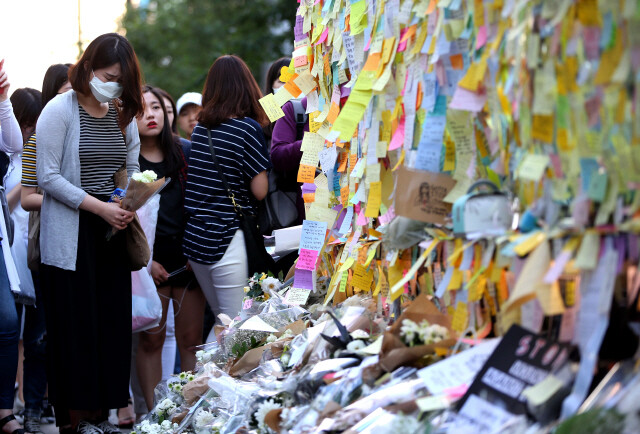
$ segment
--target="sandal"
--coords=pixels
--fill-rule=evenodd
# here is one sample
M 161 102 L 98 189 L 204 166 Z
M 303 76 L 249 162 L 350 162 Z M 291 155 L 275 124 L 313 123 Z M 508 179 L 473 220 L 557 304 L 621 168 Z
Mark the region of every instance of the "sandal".
M 119 409 L 117 410 L 118 420 L 118 427 L 124 429 L 129 429 L 133 428 L 133 426 L 136 420 L 135 415 L 122 418 L 120 418 L 120 411 L 125 409 L 123 408 L 124 409 Z M 128 401 L 128 405 L 127 409 L 129 409 L 133 410 L 133 402 L 131 398 L 130 397 Z
M 2 431 L 5 425 L 14 420 L 16 420 L 15 415 L 11 414 L 1 419 L 0 420 L 0 431 L 5 432 L 3 431 Z M 11 434 L 25 434 L 25 430 L 22 428 L 18 428 L 11 432 Z

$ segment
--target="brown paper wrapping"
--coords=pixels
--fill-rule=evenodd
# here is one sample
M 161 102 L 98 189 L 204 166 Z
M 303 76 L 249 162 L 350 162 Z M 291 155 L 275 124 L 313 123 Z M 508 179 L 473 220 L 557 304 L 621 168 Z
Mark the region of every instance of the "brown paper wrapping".
M 389 372 L 403 365 L 415 365 L 420 366 L 420 360 L 425 356 L 434 353 L 436 348 L 448 348 L 454 346 L 457 340 L 456 334 L 451 327 L 451 320 L 449 315 L 441 313 L 434 304 L 424 294 L 417 297 L 409 306 L 392 326 L 384 335 L 380 356 L 380 365 L 385 371 Z M 446 339 L 434 344 L 409 347 L 404 344 L 400 337 L 401 326 L 404 319 L 409 319 L 417 323 L 426 320 L 431 324 L 437 324 L 447 328 L 450 338 Z

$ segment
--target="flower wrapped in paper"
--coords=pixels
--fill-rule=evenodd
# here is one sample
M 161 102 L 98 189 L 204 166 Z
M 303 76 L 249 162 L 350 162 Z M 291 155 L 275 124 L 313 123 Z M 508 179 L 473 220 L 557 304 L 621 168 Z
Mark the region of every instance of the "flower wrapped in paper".
M 154 196 L 159 193 L 170 181 L 170 177 L 165 180 L 164 176 L 158 180 L 156 173 L 149 170 L 142 172 L 136 172 L 128 179 L 126 168 L 117 171 L 114 176 L 116 191 L 120 190 L 122 192 L 118 197 L 122 208 L 129 211 L 136 212 L 150 200 Z M 109 238 L 119 231 L 113 228 L 107 237 Z

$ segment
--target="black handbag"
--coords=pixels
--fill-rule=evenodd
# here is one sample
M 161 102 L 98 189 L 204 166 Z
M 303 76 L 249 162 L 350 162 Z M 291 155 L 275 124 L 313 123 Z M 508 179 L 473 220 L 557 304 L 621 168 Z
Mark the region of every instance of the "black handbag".
M 208 143 L 215 168 L 219 175 L 227 192 L 229 198 L 233 204 L 233 208 L 238 218 L 240 229 L 243 232 L 247 256 L 248 276 L 252 276 L 255 273 L 261 273 L 271 271 L 275 271 L 276 267 L 275 261 L 267 252 L 265 248 L 262 236 L 259 229 L 256 215 L 250 213 L 239 205 L 235 200 L 234 194 L 230 188 L 226 178 L 219 165 L 212 142 L 211 133 L 207 128 Z
M 298 192 L 294 191 L 288 191 L 280 187 L 277 173 L 272 168 L 268 173 L 269 190 L 264 200 L 260 202 L 258 209 L 258 221 L 260 229 L 262 235 L 271 235 L 274 230 L 281 229 L 293 226 L 298 219 L 299 215 L 297 205 Z

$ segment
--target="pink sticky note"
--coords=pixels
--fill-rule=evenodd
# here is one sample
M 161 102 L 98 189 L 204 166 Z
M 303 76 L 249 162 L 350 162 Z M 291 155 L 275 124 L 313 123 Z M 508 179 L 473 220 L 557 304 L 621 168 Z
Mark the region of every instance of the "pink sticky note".
M 482 47 L 486 43 L 487 39 L 487 27 L 488 26 L 484 25 L 478 29 L 478 32 L 476 38 L 476 45 L 475 49 L 477 50 Z
M 394 207 L 390 206 L 385 214 L 379 217 L 378 221 L 383 224 L 387 224 L 396 217 L 395 216 Z
M 389 145 L 388 151 L 394 150 L 399 148 L 403 145 L 404 141 L 405 131 L 405 119 L 406 118 L 402 117 L 399 122 L 396 130 Z
M 449 105 L 449 108 L 469 111 L 474 112 L 480 112 L 484 106 L 487 99 L 486 93 L 480 93 L 472 92 L 459 86 L 458 86 Z
M 552 165 L 554 169 L 555 174 L 557 178 L 564 178 L 564 173 L 563 173 L 561 161 L 558 155 L 554 153 L 550 154 L 549 153 L 550 160 Z
M 253 303 L 253 299 L 249 298 L 250 299 L 245 300 L 243 304 L 243 310 L 249 309 L 251 308 Z
M 306 249 L 300 249 L 298 261 L 296 265 L 296 269 L 309 270 L 314 271 L 318 255 L 318 251 Z
M 321 44 L 327 40 L 329 28 L 327 26 L 323 32 L 318 40 L 315 45 L 317 45 Z
M 361 209 L 357 219 L 356 224 L 360 226 L 367 225 L 368 223 L 368 219 L 369 218 L 365 217 L 363 210 Z
M 543 282 L 547 284 L 551 284 L 557 280 L 563 271 L 565 266 L 571 257 L 571 252 L 567 251 L 562 251 L 555 260 L 553 265 L 549 269 L 544 277 Z
M 402 52 L 406 50 L 407 43 L 408 39 L 404 41 L 399 43 L 397 48 L 397 52 Z M 405 28 L 401 30 L 400 39 L 401 41 L 405 34 L 409 29 L 409 27 L 405 27 Z
M 459 386 L 447 389 L 444 390 L 444 394 L 448 397 L 454 399 L 458 399 L 465 395 L 469 387 L 465 384 Z
M 313 290 L 313 284 L 312 271 L 306 270 L 296 269 L 294 277 L 294 287 L 306 289 Z

